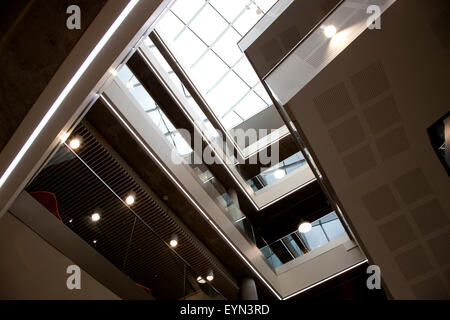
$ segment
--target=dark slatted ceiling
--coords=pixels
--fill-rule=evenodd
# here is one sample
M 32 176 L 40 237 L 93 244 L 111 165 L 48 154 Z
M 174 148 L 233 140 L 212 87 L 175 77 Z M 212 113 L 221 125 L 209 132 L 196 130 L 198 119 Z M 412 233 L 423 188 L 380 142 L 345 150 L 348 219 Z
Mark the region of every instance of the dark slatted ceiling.
M 205 275 L 210 268 L 214 270 L 214 286 L 226 297 L 235 297 L 238 289 L 234 281 L 218 266 L 214 263 L 210 255 L 175 222 L 167 212 L 139 185 L 133 179 L 119 163 L 82 124 L 78 124 L 72 135 L 82 138 L 82 146 L 75 152 L 95 173 L 91 172 L 68 148 L 62 146 L 48 164 L 27 188 L 27 191 L 49 191 L 56 194 L 60 213 L 64 223 L 135 281 L 149 287 L 157 299 L 180 299 L 198 286 L 191 276 L 191 283 L 185 283 L 183 262 L 173 255 L 166 245 L 174 233 L 179 236 L 179 245 L 176 249 L 177 253 L 195 269 L 196 274 Z M 136 203 L 131 207 L 142 220 L 136 219 L 130 210 L 97 178 L 96 174 L 123 200 L 130 191 L 136 193 Z M 96 223 L 91 222 L 90 215 L 95 211 L 100 211 L 102 218 Z M 148 226 L 156 232 L 149 231 Z

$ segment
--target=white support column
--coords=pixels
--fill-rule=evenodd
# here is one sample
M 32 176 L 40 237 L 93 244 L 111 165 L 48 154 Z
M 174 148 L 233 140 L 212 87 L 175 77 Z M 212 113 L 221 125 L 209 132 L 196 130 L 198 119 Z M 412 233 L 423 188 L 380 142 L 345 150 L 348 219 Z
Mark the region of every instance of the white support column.
M 258 300 L 258 295 L 255 282 L 253 278 L 245 278 L 241 280 L 240 295 L 240 299 L 243 300 Z

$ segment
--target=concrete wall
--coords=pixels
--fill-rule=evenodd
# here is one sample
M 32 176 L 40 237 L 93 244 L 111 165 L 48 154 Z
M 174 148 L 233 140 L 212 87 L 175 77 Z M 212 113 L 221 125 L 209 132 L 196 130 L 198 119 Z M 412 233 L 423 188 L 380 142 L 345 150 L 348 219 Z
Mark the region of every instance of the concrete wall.
M 0 6 L 0 31 L 1 36 L 0 51 L 0 96 L 0 151 L 2 150 L 34 103 L 69 53 L 106 2 L 106 0 L 13 0 L 2 0 Z M 66 12 L 67 7 L 71 5 L 78 5 L 81 10 L 81 30 L 67 30 L 66 21 L 69 16 Z
M 427 128 L 449 111 L 450 97 L 448 86 L 450 82 L 450 69 L 448 37 L 448 22 L 450 10 L 448 1 L 397 0 L 383 15 L 381 30 L 367 30 L 288 102 L 286 107 L 302 134 L 345 211 L 345 215 L 371 262 L 380 265 L 384 284 L 394 299 L 450 299 L 450 204 L 448 175 L 432 149 L 427 134 Z
M 68 266 L 76 264 L 49 244 L 22 222 L 11 214 L 7 213 L 0 220 L 0 299 L 59 299 L 63 300 L 96 299 L 119 300 L 120 298 L 92 277 L 85 271 L 81 269 L 81 290 L 67 290 L 66 282 L 69 275 L 66 272 Z

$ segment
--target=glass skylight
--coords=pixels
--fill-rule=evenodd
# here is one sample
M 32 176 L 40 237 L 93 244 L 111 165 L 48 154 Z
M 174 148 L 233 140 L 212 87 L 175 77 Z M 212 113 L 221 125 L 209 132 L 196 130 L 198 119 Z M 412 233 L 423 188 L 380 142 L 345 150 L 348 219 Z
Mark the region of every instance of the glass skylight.
M 203 123 L 208 133 L 211 138 L 217 138 L 218 134 L 216 130 L 191 95 L 177 75 L 172 69 L 165 59 L 161 53 L 150 39 L 148 37 L 145 41 L 145 45 L 149 48 L 151 53 L 157 60 L 159 64 L 163 67 L 165 71 L 169 76 L 171 81 L 175 86 L 178 92 L 182 94 L 186 99 L 190 106 L 194 111 L 196 115 Z
M 231 129 L 272 105 L 271 101 L 246 57 L 240 50 L 237 43 L 278 0 L 177 0 L 162 18 L 157 26 L 156 30 L 164 40 L 206 101 L 226 130 Z
M 184 139 L 147 91 L 142 85 L 129 68 L 125 65 L 118 74 L 118 78 L 138 103 L 141 108 L 145 111 L 151 120 L 159 129 L 167 139 L 176 149 L 178 153 L 182 156 L 192 153 L 192 149 Z

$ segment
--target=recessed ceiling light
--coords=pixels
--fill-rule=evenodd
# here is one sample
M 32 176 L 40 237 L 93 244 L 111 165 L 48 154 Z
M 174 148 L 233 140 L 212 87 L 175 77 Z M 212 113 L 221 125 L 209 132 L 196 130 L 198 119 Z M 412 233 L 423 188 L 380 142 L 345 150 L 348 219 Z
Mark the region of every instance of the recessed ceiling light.
M 177 235 L 173 235 L 169 243 L 172 248 L 173 248 L 177 247 L 178 243 L 178 237 Z
M 72 217 L 69 221 L 69 223 L 72 223 L 73 222 L 73 218 Z
M 75 138 L 71 140 L 69 144 L 70 148 L 74 150 L 78 149 L 81 145 L 81 140 L 77 138 Z
M 211 269 L 208 273 L 207 277 L 206 275 L 206 280 L 210 282 L 213 281 L 214 277 L 213 271 Z
M 101 218 L 100 214 L 98 213 L 93 213 L 91 216 L 91 220 L 94 222 L 96 222 L 100 220 Z
M 309 232 L 312 228 L 312 226 L 310 222 L 306 221 L 303 222 L 299 225 L 298 230 L 301 233 L 305 233 Z
M 177 247 L 178 243 L 178 241 L 176 240 L 171 240 L 169 243 L 172 248 L 173 248 Z
M 327 25 L 329 26 L 325 26 L 323 30 L 326 37 L 328 38 L 332 38 L 337 32 L 337 30 L 335 26 L 333 25 Z
M 134 204 L 135 202 L 135 197 L 132 195 L 128 195 L 125 200 L 126 204 L 130 206 Z
M 198 276 L 196 280 L 197 280 L 197 282 L 201 284 L 205 284 L 206 282 L 206 281 L 202 276 Z
M 281 169 L 277 169 L 274 173 L 274 177 L 277 179 L 282 179 L 286 174 L 285 170 Z
M 96 244 L 97 242 L 97 240 L 93 240 L 93 243 Z

